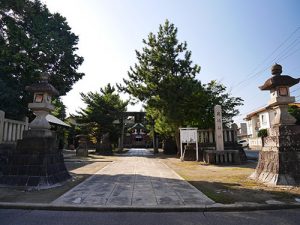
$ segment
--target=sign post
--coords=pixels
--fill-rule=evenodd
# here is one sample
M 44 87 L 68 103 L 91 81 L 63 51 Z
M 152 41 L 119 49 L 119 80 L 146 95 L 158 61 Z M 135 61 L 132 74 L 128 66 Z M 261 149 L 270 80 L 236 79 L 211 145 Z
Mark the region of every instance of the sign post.
M 180 128 L 180 145 L 181 157 L 180 157 L 183 162 L 184 158 L 184 153 L 182 148 L 182 144 L 185 143 L 189 144 L 194 143 L 196 144 L 196 158 L 197 162 L 199 160 L 198 151 L 198 137 L 197 128 Z

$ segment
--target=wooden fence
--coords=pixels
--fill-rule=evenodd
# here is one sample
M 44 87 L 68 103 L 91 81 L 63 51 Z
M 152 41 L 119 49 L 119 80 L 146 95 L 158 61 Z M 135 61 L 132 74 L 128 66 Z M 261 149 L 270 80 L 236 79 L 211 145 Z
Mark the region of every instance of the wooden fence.
M 24 130 L 28 130 L 28 119 L 26 116 L 25 121 L 21 121 L 13 120 L 5 118 L 5 112 L 0 110 L 0 144 L 13 143 L 15 143 L 18 139 L 22 139 L 23 132 Z

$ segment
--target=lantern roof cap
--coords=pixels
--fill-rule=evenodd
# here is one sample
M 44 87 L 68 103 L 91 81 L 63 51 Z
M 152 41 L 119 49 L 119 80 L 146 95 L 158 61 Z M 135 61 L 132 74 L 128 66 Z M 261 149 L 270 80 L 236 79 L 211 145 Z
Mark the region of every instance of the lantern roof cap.
M 58 95 L 59 93 L 56 88 L 49 83 L 48 82 L 49 78 L 49 74 L 47 73 L 42 73 L 40 77 L 40 79 L 38 83 L 35 83 L 31 85 L 25 87 L 26 92 L 27 91 L 34 92 L 46 92 L 51 95 Z
M 299 83 L 300 79 L 298 78 L 294 78 L 288 75 L 281 75 L 282 71 L 282 66 L 278 64 L 276 64 L 272 66 L 271 70 L 273 77 L 269 78 L 263 85 L 259 87 L 262 90 L 271 90 L 277 87 L 282 86 L 286 86 L 290 87 L 295 85 L 295 84 Z

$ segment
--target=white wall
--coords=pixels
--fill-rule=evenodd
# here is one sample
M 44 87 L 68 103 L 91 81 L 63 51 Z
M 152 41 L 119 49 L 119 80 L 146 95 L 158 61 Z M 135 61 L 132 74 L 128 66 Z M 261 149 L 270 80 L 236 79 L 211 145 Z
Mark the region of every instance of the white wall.
M 247 123 L 247 134 L 250 136 L 254 135 L 253 134 L 252 121 L 253 120 L 248 120 Z
M 266 112 L 259 113 L 259 117 L 260 127 L 259 129 L 265 129 L 270 128 L 270 120 L 269 113 L 268 111 Z
M 270 127 L 272 127 L 274 123 L 276 112 L 275 110 L 270 110 L 269 113 Z

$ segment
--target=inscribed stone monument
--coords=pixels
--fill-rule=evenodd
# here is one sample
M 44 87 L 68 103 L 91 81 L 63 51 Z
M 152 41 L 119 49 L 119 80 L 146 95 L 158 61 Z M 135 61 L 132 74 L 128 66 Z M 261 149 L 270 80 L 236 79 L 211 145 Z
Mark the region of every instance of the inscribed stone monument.
M 219 151 L 223 151 L 224 149 L 223 129 L 222 122 L 222 109 L 220 105 L 216 105 L 215 107 L 214 105 L 214 109 L 215 125 L 215 134 L 216 150 Z

